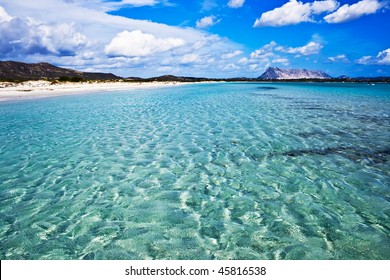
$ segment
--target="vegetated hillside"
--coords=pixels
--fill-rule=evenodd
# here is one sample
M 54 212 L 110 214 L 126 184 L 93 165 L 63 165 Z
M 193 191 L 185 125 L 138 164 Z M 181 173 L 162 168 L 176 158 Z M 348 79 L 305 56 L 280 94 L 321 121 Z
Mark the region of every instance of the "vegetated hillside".
M 207 78 L 187 77 L 177 76 L 171 75 L 165 75 L 161 76 L 144 79 L 146 81 L 155 81 L 179 82 L 198 82 L 207 81 L 211 80 Z
M 0 80 L 14 80 L 18 81 L 33 80 L 37 80 L 41 79 L 50 80 L 60 79 L 62 77 L 72 78 L 76 78 L 88 80 L 113 80 L 122 78 L 110 73 L 101 73 L 85 72 L 64 68 L 58 67 L 48 63 L 43 62 L 37 63 L 26 63 L 11 61 L 0 61 Z

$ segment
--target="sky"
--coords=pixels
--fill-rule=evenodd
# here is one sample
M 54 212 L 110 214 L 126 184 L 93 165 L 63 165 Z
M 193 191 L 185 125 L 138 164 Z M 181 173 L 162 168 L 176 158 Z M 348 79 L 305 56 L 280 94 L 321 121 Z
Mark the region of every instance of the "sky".
M 258 77 L 270 66 L 285 68 L 301 68 L 324 71 L 334 77 L 345 75 L 352 77 L 390 76 L 390 0 L 319 0 L 315 1 L 281 0 L 33 0 L 0 0 L 0 61 L 12 60 L 31 63 L 44 61 L 59 66 L 85 71 L 113 73 L 123 77 L 150 77 L 170 74 L 174 75 L 218 78 L 241 77 Z

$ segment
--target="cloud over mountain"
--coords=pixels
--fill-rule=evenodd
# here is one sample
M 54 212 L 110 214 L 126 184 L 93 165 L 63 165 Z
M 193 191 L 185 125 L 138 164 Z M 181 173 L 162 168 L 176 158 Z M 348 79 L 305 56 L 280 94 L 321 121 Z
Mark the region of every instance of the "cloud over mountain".
M 294 48 L 291 47 L 285 48 L 280 49 L 280 51 L 292 54 L 298 54 L 303 55 L 305 56 L 319 53 L 319 52 L 323 47 L 320 43 L 312 41 L 307 44 L 303 46 Z

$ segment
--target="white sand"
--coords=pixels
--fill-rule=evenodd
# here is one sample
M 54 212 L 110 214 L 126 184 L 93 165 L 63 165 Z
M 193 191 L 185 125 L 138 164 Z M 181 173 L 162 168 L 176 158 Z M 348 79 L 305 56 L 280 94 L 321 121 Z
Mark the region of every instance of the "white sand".
M 125 91 L 135 89 L 160 87 L 184 84 L 185 83 L 167 82 L 153 82 L 139 83 L 117 82 L 85 82 L 73 83 L 69 82 L 63 83 L 52 84 L 48 81 L 28 81 L 21 83 L 16 83 L 0 82 L 0 102 L 14 100 L 30 99 L 68 95 L 98 92 L 117 91 L 121 90 Z

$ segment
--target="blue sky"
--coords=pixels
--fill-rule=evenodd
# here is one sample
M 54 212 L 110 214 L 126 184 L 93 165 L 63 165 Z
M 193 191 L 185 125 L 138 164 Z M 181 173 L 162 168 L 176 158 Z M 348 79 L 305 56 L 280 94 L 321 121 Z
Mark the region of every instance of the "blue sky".
M 110 72 L 124 77 L 131 76 L 149 77 L 167 74 L 187 76 L 220 77 L 259 77 L 269 65 L 285 68 L 302 68 L 325 71 L 332 76 L 390 76 L 390 0 L 321 0 L 313 1 L 283 0 L 75 0 L 0 0 L 0 60 L 14 60 L 28 62 L 46 61 L 59 66 L 88 71 Z

